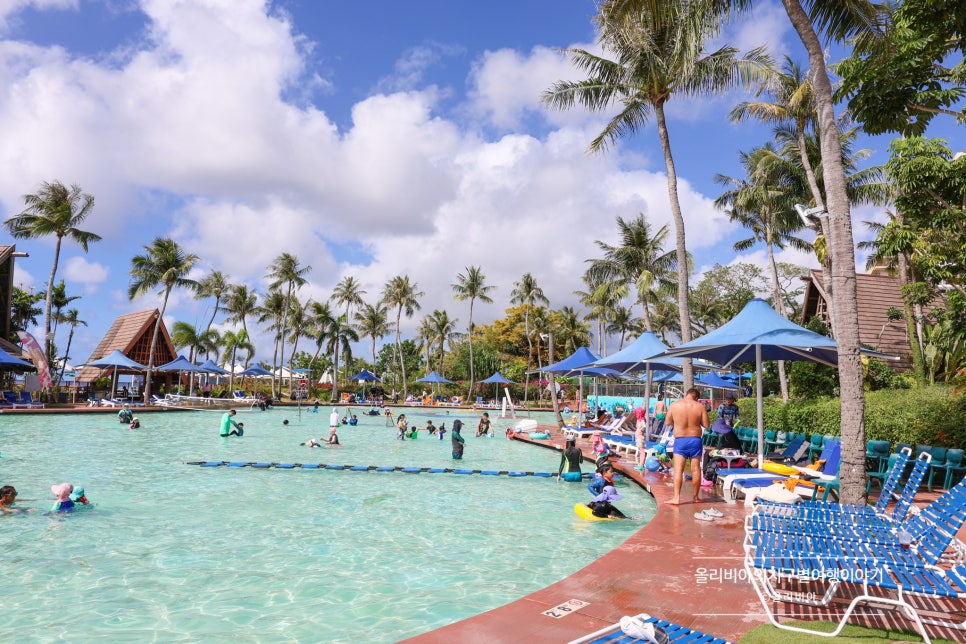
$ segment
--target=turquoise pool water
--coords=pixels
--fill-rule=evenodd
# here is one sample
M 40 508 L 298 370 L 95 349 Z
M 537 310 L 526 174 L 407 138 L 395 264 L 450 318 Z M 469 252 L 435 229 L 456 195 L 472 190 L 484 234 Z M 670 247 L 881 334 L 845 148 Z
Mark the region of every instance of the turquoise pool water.
M 184 463 L 203 460 L 309 462 L 388 466 L 452 467 L 449 436 L 442 442 L 422 434 L 417 440 L 398 441 L 382 417 L 360 417 L 360 426 L 340 428 L 341 448 L 307 449 L 297 444 L 327 434 L 327 408 L 315 414 L 286 409 L 238 413 L 247 428 L 243 438 L 218 438 L 218 412 L 173 412 L 142 414 L 142 429 L 130 431 L 111 415 L 0 416 L 0 483 L 16 486 L 21 505 L 39 508 L 32 515 L 0 516 L 0 575 L 5 580 L 0 615 L 0 640 L 63 641 L 397 641 L 502 605 L 567 576 L 619 544 L 654 515 L 653 498 L 633 485 L 621 485 L 618 507 L 636 518 L 623 522 L 585 522 L 573 515 L 572 504 L 590 497 L 584 486 L 531 477 L 198 467 Z M 475 438 L 476 414 L 433 411 L 434 422 L 463 419 L 467 444 L 462 468 L 557 472 L 558 454 L 504 439 L 502 433 L 509 421 L 496 419 L 497 439 Z M 66 481 L 83 486 L 96 508 L 64 517 L 42 516 L 52 503 L 50 485 Z M 408 415 L 422 427 L 427 417 L 415 409 Z

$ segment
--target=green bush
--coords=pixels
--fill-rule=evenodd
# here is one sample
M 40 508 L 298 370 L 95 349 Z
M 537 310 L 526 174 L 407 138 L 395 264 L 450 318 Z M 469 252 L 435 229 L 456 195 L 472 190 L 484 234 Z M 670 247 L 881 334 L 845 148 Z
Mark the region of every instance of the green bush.
M 894 445 L 898 443 L 924 444 L 954 448 L 966 448 L 966 396 L 953 394 L 949 387 L 935 386 L 915 389 L 894 389 L 866 392 L 866 440 L 887 440 Z M 764 401 L 764 427 L 769 430 L 840 435 L 840 402 L 838 398 L 821 398 L 804 401 L 791 401 L 786 405 L 776 398 L 770 397 Z M 738 401 L 743 426 L 756 426 L 756 403 L 754 398 L 745 398 Z

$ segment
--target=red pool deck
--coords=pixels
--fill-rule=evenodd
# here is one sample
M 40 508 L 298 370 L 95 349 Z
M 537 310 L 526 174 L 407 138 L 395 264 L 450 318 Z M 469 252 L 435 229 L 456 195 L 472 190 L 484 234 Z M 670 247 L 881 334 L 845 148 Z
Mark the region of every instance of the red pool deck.
M 744 518 L 748 512 L 743 503 L 728 504 L 719 496 L 702 492 L 703 504 L 667 505 L 673 494 L 671 475 L 634 471 L 635 461 L 623 458 L 610 461 L 623 475 L 639 481 L 657 500 L 658 507 L 656 516 L 621 545 L 565 579 L 508 604 L 405 641 L 422 644 L 458 642 L 468 644 L 526 641 L 541 642 L 567 642 L 616 623 L 624 616 L 645 612 L 671 622 L 736 642 L 750 630 L 768 621 L 757 595 L 744 575 L 743 558 Z M 875 613 L 864 621 L 877 626 L 913 630 L 913 623 L 889 612 Z M 781 603 L 775 610 L 795 610 L 800 619 L 820 619 L 821 610 Z M 928 626 L 930 636 L 964 642 L 964 632 Z M 725 515 L 711 522 L 694 519 L 694 513 L 711 504 Z M 572 600 L 587 603 L 571 611 L 557 611 L 561 618 L 543 614 Z M 557 435 L 548 441 L 525 441 L 562 448 L 563 439 Z M 553 547 L 560 556 L 566 556 L 566 543 L 554 543 Z M 681 499 L 691 499 L 690 481 L 685 481 Z M 916 500 L 930 501 L 937 495 L 922 491 Z M 589 439 L 577 442 L 589 457 Z M 549 542 L 553 543 L 552 535 L 543 536 Z M 862 623 L 853 616 L 849 623 Z M 966 527 L 958 536 L 966 537 Z

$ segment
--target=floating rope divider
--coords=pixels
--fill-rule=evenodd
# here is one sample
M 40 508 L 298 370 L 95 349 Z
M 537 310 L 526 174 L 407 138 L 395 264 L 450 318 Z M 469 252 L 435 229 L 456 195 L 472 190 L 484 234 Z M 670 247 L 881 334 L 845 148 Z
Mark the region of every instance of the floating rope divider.
M 496 470 L 463 469 L 404 466 L 349 465 L 345 464 L 253 462 L 241 461 L 191 461 L 184 464 L 205 467 L 222 467 L 262 469 L 310 469 L 336 471 L 379 472 L 400 472 L 409 474 L 430 473 L 450 473 L 464 475 L 471 475 L 519 477 L 550 478 L 557 476 L 549 472 L 514 471 Z M 592 478 L 593 474 L 585 473 L 583 478 Z

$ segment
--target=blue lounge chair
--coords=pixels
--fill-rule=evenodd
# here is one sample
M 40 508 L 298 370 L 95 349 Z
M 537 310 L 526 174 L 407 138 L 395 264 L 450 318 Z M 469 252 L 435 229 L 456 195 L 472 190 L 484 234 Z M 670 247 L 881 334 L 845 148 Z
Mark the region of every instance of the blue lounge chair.
M 20 402 L 30 408 L 44 408 L 45 404 L 40 401 L 34 401 L 30 392 L 25 390 L 20 393 Z
M 671 644 L 684 644 L 688 643 L 701 644 L 729 644 L 727 640 L 697 631 L 669 622 L 652 617 L 645 613 L 634 616 L 646 624 L 651 624 L 663 631 Z M 568 644 L 627 644 L 648 641 L 625 634 L 618 623 L 607 627 L 578 639 L 572 641 Z
M 6 403 L 13 408 L 23 408 L 30 406 L 20 402 L 20 401 L 16 394 L 12 391 L 3 391 L 3 398 Z

